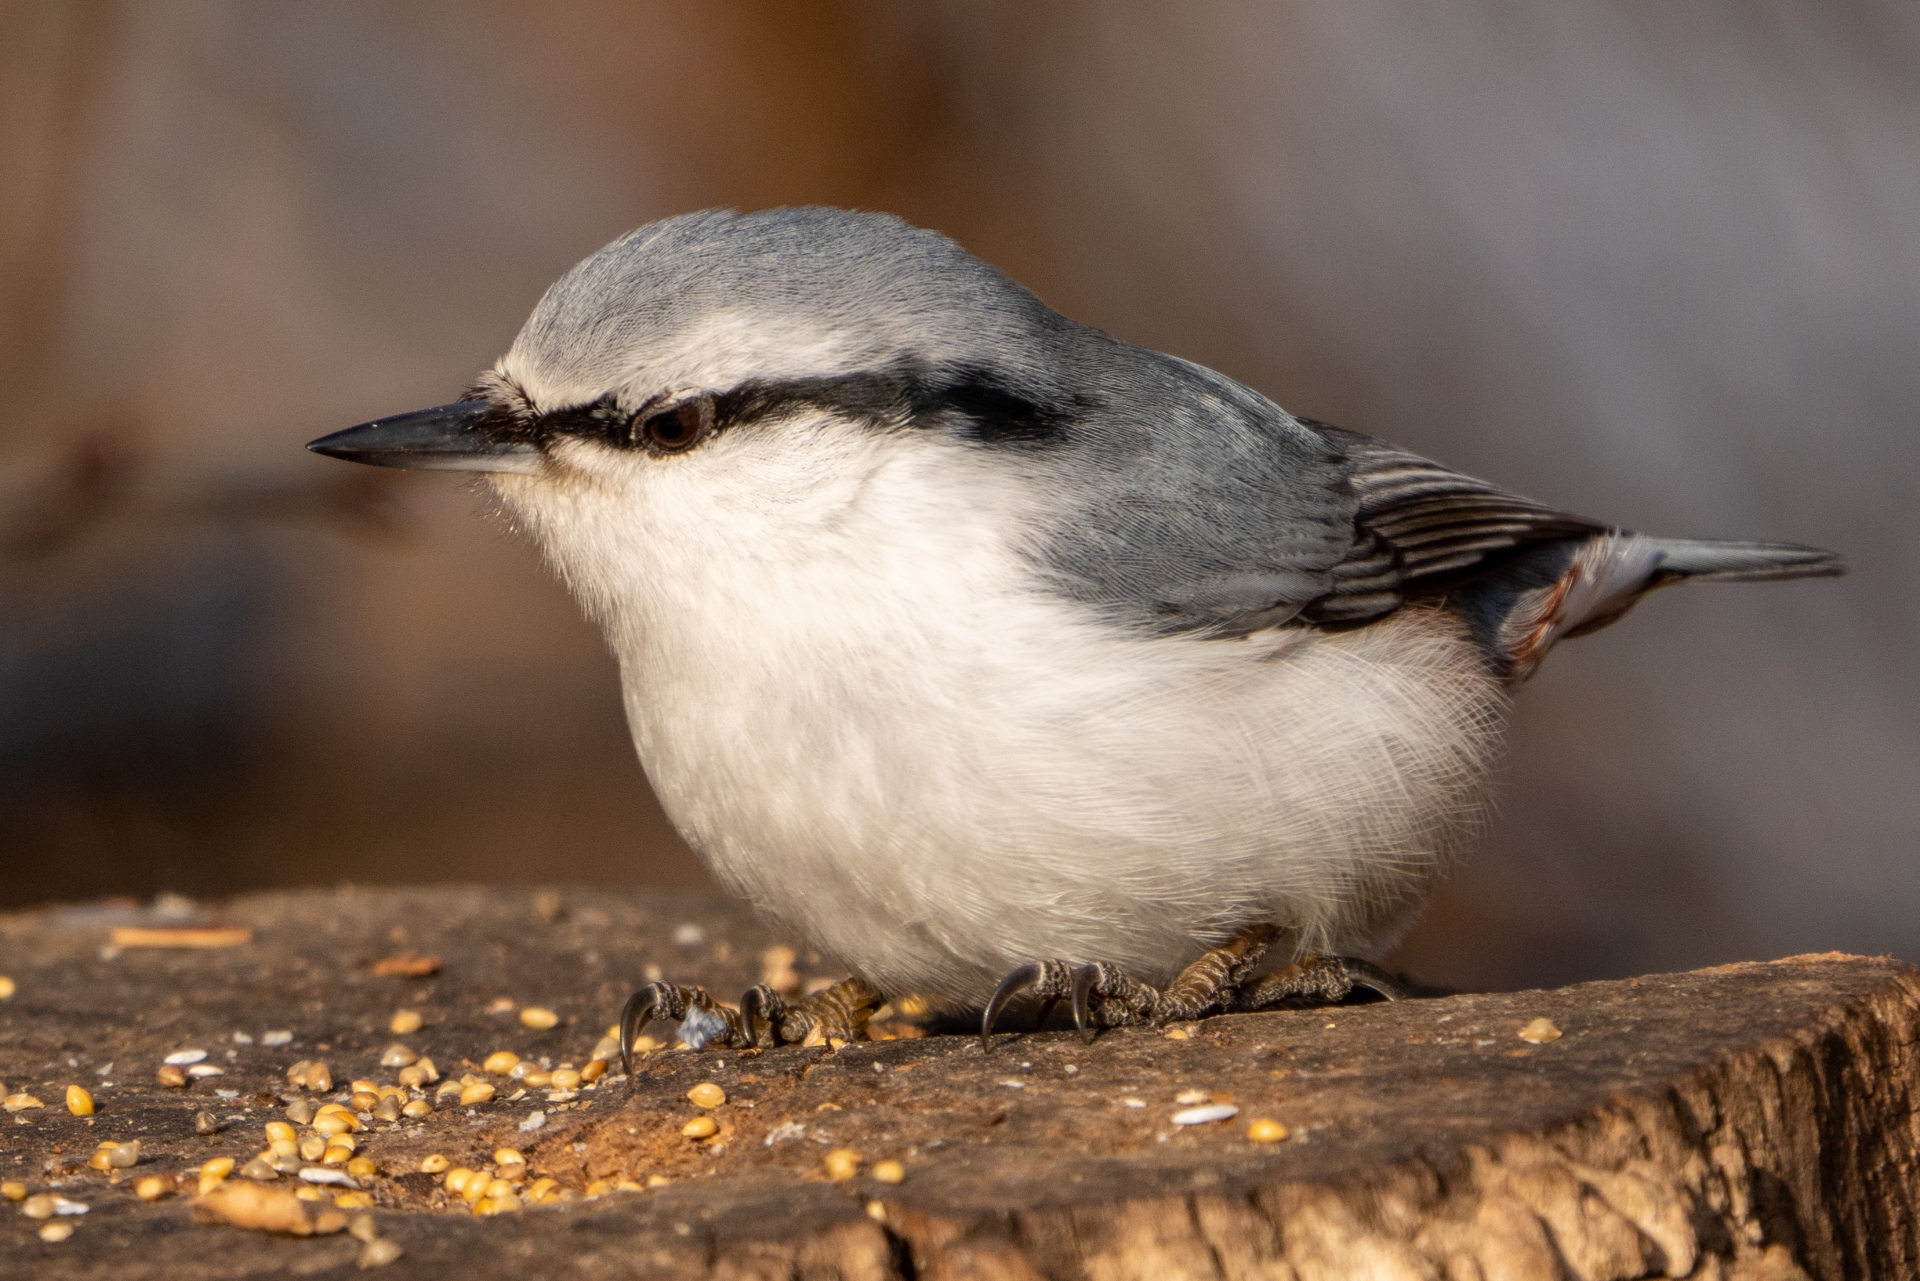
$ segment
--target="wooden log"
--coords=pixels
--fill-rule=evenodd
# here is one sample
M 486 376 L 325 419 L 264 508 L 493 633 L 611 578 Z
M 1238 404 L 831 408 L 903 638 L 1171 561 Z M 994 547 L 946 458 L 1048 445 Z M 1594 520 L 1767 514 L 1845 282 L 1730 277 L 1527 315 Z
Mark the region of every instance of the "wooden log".
M 185 1193 L 142 1202 L 132 1190 L 148 1174 L 176 1180 L 213 1157 L 251 1158 L 297 1091 L 284 1074 L 298 1060 L 324 1059 L 341 1091 L 357 1078 L 395 1082 L 380 1055 L 394 1041 L 430 1055 L 446 1077 L 486 1076 L 496 1099 L 389 1126 L 373 1118 L 359 1137 L 378 1234 L 404 1249 L 390 1275 L 793 1278 L 1639 1278 L 1836 1278 L 1920 1276 L 1914 1099 L 1920 980 L 1899 961 L 1827 955 L 1566 988 L 1218 1018 L 1174 1030 L 1109 1032 L 1089 1046 L 1067 1031 L 999 1036 L 988 1053 L 964 1035 L 765 1052 L 650 1053 L 633 1075 L 565 1096 L 480 1070 L 487 1054 L 509 1048 L 532 1063 L 584 1065 L 631 986 L 656 971 L 731 995 L 758 979 L 779 939 L 735 909 L 682 898 L 454 889 L 285 892 L 235 899 L 195 923 L 253 931 L 230 948 L 114 948 L 109 931 L 180 923 L 112 903 L 0 916 L 0 969 L 17 987 L 0 1006 L 0 1082 L 45 1104 L 0 1115 L 0 1178 L 89 1207 L 69 1239 L 49 1244 L 16 1205 L 0 1213 L 0 1275 L 244 1278 L 349 1268 L 365 1247 L 346 1235 L 284 1238 L 193 1222 Z M 505 1145 L 573 1199 L 480 1218 L 418 1167 L 429 1153 L 478 1169 Z M 219 1072 L 171 1089 L 155 1079 L 166 1055 L 199 1049 Z M 97 1143 L 141 1139 L 134 1169 L 89 1169 Z M 439 958 L 437 973 L 375 974 L 379 960 L 401 953 Z M 1205 1104 L 1237 1109 L 1229 1120 L 1180 1125 L 1175 1114 Z M 74 1117 L 61 1104 L 69 1083 L 91 1090 L 97 1112 Z M 824 1157 L 839 1148 L 858 1154 L 859 1172 L 835 1182 Z M 801 977 L 836 978 L 828 962 L 795 947 Z M 720 1085 L 727 1102 L 702 1109 L 686 1095 L 700 1081 Z M 516 1017 L 527 1004 L 555 1009 L 559 1023 L 542 1031 Z M 1247 1136 L 1254 1119 L 1279 1121 L 1289 1137 L 1263 1144 Z M 399 1008 L 424 1016 L 418 1033 L 388 1030 Z M 586 1197 L 590 1185 L 624 1180 L 645 1190 Z M 711 1137 L 682 1133 L 696 1115 L 713 1118 Z M 886 1160 L 901 1163 L 904 1182 L 873 1177 Z M 199 1112 L 220 1130 L 195 1134 Z

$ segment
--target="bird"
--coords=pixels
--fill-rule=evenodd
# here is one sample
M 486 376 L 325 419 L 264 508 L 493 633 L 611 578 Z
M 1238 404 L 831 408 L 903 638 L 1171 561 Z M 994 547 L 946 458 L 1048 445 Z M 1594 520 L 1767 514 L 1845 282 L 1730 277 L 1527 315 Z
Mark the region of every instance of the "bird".
M 1404 989 L 1376 963 L 1486 821 L 1513 694 L 1558 642 L 1608 626 L 1656 587 L 1691 581 L 1765 581 L 1844 573 L 1836 554 L 1790 543 L 1649 537 L 1523 497 L 1372 437 L 1297 415 L 1223 374 L 1073 321 L 945 235 L 882 213 L 806 207 L 682 214 L 629 232 L 580 262 L 548 289 L 504 355 L 453 403 L 372 421 L 309 443 L 321 455 L 386 467 L 481 472 L 503 517 L 530 537 L 611 644 L 636 753 L 668 817 L 725 888 L 851 970 L 850 978 L 801 1001 L 758 986 L 732 1007 L 665 979 L 635 991 L 620 1019 L 622 1059 L 651 1018 L 676 1019 L 689 1046 L 858 1040 L 881 1002 L 913 994 L 937 1011 L 981 1010 L 983 1043 L 1009 1001 L 1068 1002 L 1082 1032 Z

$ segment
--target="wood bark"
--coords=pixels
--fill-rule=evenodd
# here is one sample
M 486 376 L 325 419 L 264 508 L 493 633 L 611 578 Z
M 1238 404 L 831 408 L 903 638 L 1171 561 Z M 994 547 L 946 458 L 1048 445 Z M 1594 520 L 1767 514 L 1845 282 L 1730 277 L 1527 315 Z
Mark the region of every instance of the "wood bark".
M 652 1053 L 632 1077 L 558 1100 L 500 1076 L 496 1101 L 362 1134 L 379 1232 L 405 1248 L 389 1276 L 477 1277 L 1434 1279 L 1691 1277 L 1752 1280 L 1920 1276 L 1914 1049 L 1920 1034 L 1920 976 L 1894 960 L 1826 955 L 1565 988 L 1217 1018 L 1164 1033 L 1127 1029 L 1086 1044 L 1067 1031 L 999 1036 L 989 1053 L 963 1035 L 765 1052 Z M 606 894 L 441 889 L 312 891 L 247 897 L 205 912 L 209 924 L 252 927 L 249 943 L 208 949 L 113 949 L 110 928 L 156 924 L 152 913 L 109 903 L 0 917 L 0 968 L 18 987 L 0 1007 L 0 1081 L 47 1104 L 0 1116 L 0 1176 L 90 1207 L 70 1239 L 49 1245 L 16 1206 L 0 1210 L 0 1272 L 7 1275 L 232 1278 L 350 1270 L 361 1245 L 345 1237 L 285 1239 L 192 1222 L 185 1195 L 144 1203 L 130 1189 L 140 1175 L 178 1175 L 214 1156 L 250 1157 L 294 1090 L 284 1077 L 294 1060 L 325 1058 L 337 1083 L 395 1078 L 378 1058 L 400 1040 L 457 1077 L 503 1047 L 536 1061 L 583 1063 L 647 967 L 731 995 L 780 965 L 779 940 L 737 910 L 695 900 Z M 524 1150 L 533 1174 L 582 1194 L 596 1180 L 658 1186 L 478 1219 L 418 1167 L 429 1152 L 478 1167 L 501 1145 Z M 201 1048 L 223 1073 L 169 1089 L 154 1079 L 164 1055 Z M 98 1141 L 142 1139 L 141 1165 L 118 1173 L 86 1168 Z M 380 976 L 377 962 L 398 952 L 440 958 L 437 974 Z M 1201 1099 L 1238 1108 L 1231 1121 L 1178 1126 L 1173 1115 Z M 833 1182 L 823 1157 L 839 1147 L 859 1154 L 860 1174 Z M 95 1116 L 69 1116 L 61 1100 L 71 1082 L 93 1090 Z M 1284 1142 L 1252 1143 L 1246 1126 L 1265 1117 L 1289 1127 Z M 728 1102 L 701 1110 L 685 1094 L 702 1080 L 720 1084 Z M 537 1031 L 515 1017 L 528 1004 L 557 1010 L 559 1026 Z M 426 1016 L 420 1032 L 398 1037 L 387 1026 L 400 1007 Z M 830 963 L 795 948 L 800 977 L 834 978 Z M 1538 1045 L 1518 1034 L 1540 1018 L 1562 1034 Z M 681 1133 L 696 1114 L 717 1122 L 711 1138 Z M 903 1183 L 872 1178 L 881 1160 L 901 1162 Z M 223 1128 L 197 1136 L 192 1118 L 204 1110 Z

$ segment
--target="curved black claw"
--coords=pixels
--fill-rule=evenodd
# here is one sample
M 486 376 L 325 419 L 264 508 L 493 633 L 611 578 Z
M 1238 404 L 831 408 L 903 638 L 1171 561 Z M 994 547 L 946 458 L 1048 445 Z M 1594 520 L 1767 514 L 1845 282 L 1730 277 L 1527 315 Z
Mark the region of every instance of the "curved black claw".
M 785 1003 L 769 985 L 762 983 L 748 990 L 741 998 L 739 1019 L 748 1047 L 765 1048 L 779 1043 L 779 1021 L 785 1010 Z M 767 1038 L 763 1040 L 758 1030 L 762 1022 L 768 1026 Z
M 623 1008 L 619 1024 L 619 1047 L 623 1073 L 632 1076 L 631 1048 L 635 1037 L 655 1017 L 677 1017 L 667 1012 L 673 1002 L 672 989 L 664 983 L 654 982 L 632 993 Z
M 999 1016 L 1014 997 L 1027 988 L 1037 986 L 1041 981 L 1045 972 L 1042 963 L 1030 963 L 1014 970 L 1004 978 L 994 992 L 983 1013 L 981 1029 L 981 1043 L 983 1051 L 989 1047 L 992 1029 Z
M 1365 988 L 1379 994 L 1385 1001 L 1400 1001 L 1409 997 L 1409 992 L 1398 978 L 1375 964 L 1356 958 L 1344 958 L 1347 972 L 1353 986 Z
M 1083 1040 L 1090 1043 L 1097 1034 L 1097 1029 L 1089 1027 L 1091 993 L 1100 976 L 1097 966 L 1089 965 L 1083 967 L 1075 974 L 1071 998 L 1071 1006 L 1076 1027 Z

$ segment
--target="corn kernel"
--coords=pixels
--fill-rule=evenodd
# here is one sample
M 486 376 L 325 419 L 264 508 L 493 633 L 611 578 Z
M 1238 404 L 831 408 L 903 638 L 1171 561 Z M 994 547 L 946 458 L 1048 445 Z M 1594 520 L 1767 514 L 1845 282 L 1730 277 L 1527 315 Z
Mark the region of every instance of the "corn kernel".
M 17 1180 L 0 1181 L 0 1198 L 13 1202 L 23 1201 L 27 1194 L 27 1187 L 25 1183 Z
M 884 1160 L 872 1166 L 871 1177 L 880 1182 L 890 1184 L 901 1184 L 906 1176 L 905 1167 L 897 1160 Z
M 372 1091 L 356 1091 L 349 1100 L 349 1105 L 355 1113 L 369 1113 L 378 1105 L 379 1097 L 377 1093 Z
M 353 1150 L 342 1146 L 330 1146 L 324 1152 L 321 1160 L 323 1165 L 341 1165 L 353 1158 Z
M 1258 1143 L 1272 1143 L 1284 1140 L 1288 1137 L 1290 1132 L 1286 1126 L 1278 1121 L 1266 1118 L 1260 1118 L 1251 1122 L 1246 1135 L 1250 1141 Z
M 349 1175 L 358 1178 L 366 1178 L 375 1175 L 377 1171 L 376 1163 L 370 1158 L 363 1155 L 357 1155 L 347 1162 L 346 1171 Z
M 511 1148 L 504 1147 L 494 1150 L 493 1159 L 496 1166 L 518 1165 L 525 1166 L 525 1157 L 521 1152 Z
M 276 1138 L 268 1140 L 267 1151 L 274 1156 L 295 1156 L 300 1154 L 300 1141 L 296 1138 Z
M 691 1138 L 701 1139 L 713 1136 L 717 1131 L 717 1125 L 711 1116 L 702 1115 L 691 1120 L 682 1127 L 682 1134 Z
M 416 1099 L 408 1102 L 401 1107 L 401 1115 L 411 1119 L 418 1119 L 431 1114 L 433 1110 L 432 1104 L 425 1099 Z
M 422 1025 L 422 1016 L 415 1010 L 403 1009 L 395 1012 L 390 1021 L 390 1031 L 397 1035 L 409 1035 L 419 1030 Z
M 534 1070 L 526 1073 L 522 1078 L 522 1084 L 531 1089 L 546 1089 L 552 1085 L 553 1073 L 542 1070 Z
M 285 1121 L 270 1121 L 265 1124 L 264 1129 L 267 1138 L 270 1143 L 277 1140 L 297 1140 L 298 1136 L 295 1126 Z
M 166 1196 L 171 1189 L 170 1181 L 164 1177 L 151 1175 L 141 1178 L 135 1185 L 135 1193 L 141 1199 L 149 1202 L 158 1200 Z
M 310 1134 L 301 1139 L 298 1146 L 298 1154 L 307 1162 L 316 1162 L 320 1160 L 329 1145 L 325 1136 L 318 1134 Z
M 508 1075 L 520 1061 L 519 1056 L 510 1050 L 500 1050 L 489 1055 L 483 1062 L 483 1070 L 494 1075 Z
M 720 1106 L 726 1102 L 726 1094 L 720 1086 L 712 1082 L 701 1082 L 688 1090 L 686 1096 L 695 1106 L 708 1109 Z
M 14 980 L 6 976 L 0 976 L 0 1000 L 11 999 L 16 992 L 16 985 Z
M 69 1222 L 48 1223 L 39 1230 L 38 1236 L 43 1242 L 52 1243 L 58 1243 L 66 1240 L 72 1236 L 75 1230 L 73 1224 Z
M 442 1184 L 450 1194 L 461 1195 L 476 1172 L 466 1167 L 454 1167 L 447 1170 Z
M 338 1193 L 334 1197 L 334 1205 L 341 1209 L 357 1209 L 370 1208 L 374 1204 L 372 1196 L 364 1191 L 354 1191 L 350 1190 Z
M 596 1081 L 608 1071 L 608 1064 L 606 1060 L 597 1057 L 590 1061 L 580 1070 L 579 1075 L 582 1082 L 589 1083 Z
M 175 1065 L 163 1064 L 156 1070 L 155 1079 L 161 1086 L 171 1088 L 180 1088 L 186 1086 L 187 1080 L 183 1069 Z
M 604 1180 L 596 1180 L 588 1185 L 585 1195 L 590 1198 L 606 1195 L 613 1190 L 613 1186 Z M 24 1185 L 21 1186 L 24 1194 Z
M 651 1189 L 668 1186 L 672 1183 L 672 1178 L 663 1175 L 656 1174 L 648 1176 L 645 1185 L 646 1189 Z M 622 1190 L 639 1190 L 637 1186 L 629 1188 L 628 1181 L 622 1180 L 617 1186 Z
M 552 1074 L 552 1087 L 557 1090 L 570 1091 L 578 1089 L 583 1079 L 581 1072 L 571 1069 L 557 1069 Z
M 834 1181 L 844 1181 L 852 1178 L 857 1174 L 860 1163 L 860 1156 L 851 1149 L 841 1148 L 828 1152 L 824 1158 L 824 1166 L 830 1179 Z
M 308 1066 L 304 1076 L 304 1086 L 310 1093 L 323 1094 L 331 1092 L 334 1084 L 330 1069 L 326 1063 L 316 1061 Z
M 379 1064 L 384 1067 L 402 1068 L 414 1064 L 420 1055 L 405 1044 L 393 1043 L 383 1052 Z
M 495 1092 L 495 1087 L 489 1083 L 482 1082 L 463 1088 L 460 1093 L 459 1100 L 462 1105 L 471 1105 L 489 1102 L 493 1099 Z
M 70 1085 L 66 1091 L 66 1107 L 72 1115 L 79 1116 L 92 1115 L 95 1111 L 94 1100 L 88 1091 L 78 1085 Z
M 557 1015 L 553 1010 L 543 1007 L 527 1007 L 520 1010 L 519 1018 L 523 1025 L 535 1030 L 547 1030 L 556 1026 L 559 1020 Z
M 432 1084 L 440 1079 L 440 1075 L 431 1057 L 423 1056 L 412 1066 L 425 1072 L 426 1083 Z
M 537 1203 L 546 1201 L 551 1194 L 556 1192 L 558 1188 L 557 1180 L 547 1177 L 542 1177 L 529 1186 L 526 1190 L 525 1195 L 526 1199 Z
M 422 1159 L 419 1167 L 421 1171 L 431 1174 L 445 1173 L 450 1167 L 450 1162 L 444 1154 L 434 1153 L 427 1156 Z

